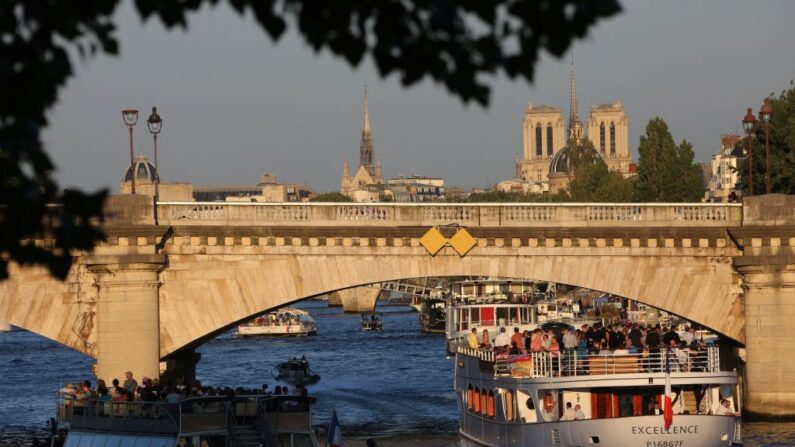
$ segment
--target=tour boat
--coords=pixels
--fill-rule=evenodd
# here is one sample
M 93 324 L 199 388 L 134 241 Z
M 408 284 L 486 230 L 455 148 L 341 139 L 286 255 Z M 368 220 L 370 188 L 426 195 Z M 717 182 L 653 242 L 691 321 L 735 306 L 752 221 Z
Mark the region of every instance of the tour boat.
M 447 347 L 448 353 L 453 354 L 458 346 L 464 344 L 464 339 L 473 329 L 477 330 L 478 340 L 482 340 L 483 330 L 487 330 L 490 341 L 494 340 L 502 327 L 511 335 L 516 327 L 522 332 L 526 330 L 531 331 L 543 323 L 562 322 L 577 328 L 584 324 L 593 324 L 599 320 L 581 316 L 570 307 L 558 303 L 553 299 L 552 292 L 539 290 L 550 288 L 549 284 L 540 284 L 535 282 L 498 279 L 468 280 L 451 284 L 452 296 L 447 306 L 446 329 Z
M 316 324 L 314 320 L 308 312 L 299 309 L 291 308 L 284 308 L 277 310 L 256 318 L 238 327 L 235 336 L 240 337 L 263 336 L 299 336 L 316 335 L 317 331 Z
M 160 447 L 203 446 L 250 447 L 319 447 L 311 423 L 311 407 L 312 397 L 300 396 L 269 396 L 263 395 L 227 397 L 202 397 L 186 399 L 178 403 L 152 402 L 118 402 L 86 401 L 78 407 L 75 400 L 59 392 L 57 406 L 57 417 L 52 420 L 52 445 L 67 447 L 106 446 L 155 446 Z
M 433 298 L 428 298 L 423 303 L 420 315 L 420 332 L 428 334 L 444 334 L 446 329 L 446 315 L 445 311 L 446 303 L 445 299 Z
M 719 346 L 703 347 L 696 351 L 674 350 L 647 354 L 624 351 L 579 356 L 577 351 L 538 352 L 517 356 L 498 355 L 493 352 L 459 346 L 455 358 L 455 385 L 460 417 L 460 435 L 482 446 L 521 446 L 525 447 L 574 446 L 716 447 L 741 444 L 737 372 L 720 367 Z M 669 415 L 665 414 L 666 402 L 671 402 Z
M 361 331 L 379 331 L 383 330 L 383 313 L 365 313 L 361 314 Z
M 303 385 L 314 384 L 320 380 L 320 376 L 316 374 L 309 368 L 309 364 L 305 357 L 299 359 L 294 357 L 288 362 L 279 363 L 273 370 L 272 374 L 274 379 L 297 385 Z

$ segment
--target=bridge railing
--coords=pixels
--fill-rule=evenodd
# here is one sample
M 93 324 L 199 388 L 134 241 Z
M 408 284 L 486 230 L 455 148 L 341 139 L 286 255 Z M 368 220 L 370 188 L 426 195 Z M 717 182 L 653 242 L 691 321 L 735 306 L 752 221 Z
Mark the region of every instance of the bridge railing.
M 207 225 L 232 226 L 261 225 L 284 226 L 433 226 L 451 224 L 488 227 L 593 227 L 616 226 L 660 227 L 725 226 L 740 225 L 742 218 L 742 204 L 660 203 L 580 203 L 544 204 L 530 203 L 502 204 L 426 204 L 382 203 L 365 204 L 349 203 L 251 203 L 229 202 L 159 202 L 158 207 L 160 225 Z

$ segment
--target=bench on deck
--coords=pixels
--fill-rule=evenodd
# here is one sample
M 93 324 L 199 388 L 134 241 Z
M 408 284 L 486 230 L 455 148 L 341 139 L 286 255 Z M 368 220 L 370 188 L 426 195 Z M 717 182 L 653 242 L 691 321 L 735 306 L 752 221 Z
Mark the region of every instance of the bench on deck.
M 588 359 L 589 375 L 615 374 L 636 373 L 640 371 L 639 365 L 640 355 L 624 355 L 620 356 L 593 356 Z

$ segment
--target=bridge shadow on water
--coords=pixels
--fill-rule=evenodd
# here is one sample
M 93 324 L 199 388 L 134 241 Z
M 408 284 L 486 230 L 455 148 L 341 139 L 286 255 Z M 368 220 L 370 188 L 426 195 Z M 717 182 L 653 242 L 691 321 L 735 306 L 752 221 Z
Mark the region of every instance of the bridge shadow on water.
M 197 367 L 197 378 L 208 384 L 232 383 L 246 387 L 259 387 L 266 383 L 271 390 L 277 385 L 285 385 L 274 380 L 270 372 L 275 365 L 292 357 L 304 355 L 310 360 L 311 368 L 323 377 L 319 383 L 309 387 L 310 393 L 318 396 L 313 423 L 320 428 L 328 423 L 332 407 L 336 408 L 345 433 L 354 436 L 378 436 L 415 433 L 420 434 L 452 434 L 458 431 L 458 418 L 452 379 L 452 360 L 447 358 L 443 336 L 420 334 L 418 315 L 407 306 L 379 306 L 378 311 L 384 313 L 384 330 L 380 332 L 363 332 L 360 328 L 361 317 L 357 314 L 343 314 L 341 308 L 329 308 L 324 301 L 306 301 L 295 305 L 310 312 L 317 321 L 318 335 L 314 337 L 238 339 L 227 333 L 201 346 L 198 350 L 203 356 Z

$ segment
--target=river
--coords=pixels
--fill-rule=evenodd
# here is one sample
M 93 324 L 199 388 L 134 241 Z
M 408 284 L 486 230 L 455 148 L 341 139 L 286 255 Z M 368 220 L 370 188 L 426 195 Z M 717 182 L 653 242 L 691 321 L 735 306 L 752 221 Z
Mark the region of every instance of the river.
M 443 446 L 458 445 L 456 434 L 458 421 L 452 374 L 452 360 L 446 357 L 443 337 L 420 334 L 418 315 L 405 306 L 386 306 L 378 308 L 385 313 L 383 332 L 361 332 L 359 315 L 344 315 L 340 308 L 328 308 L 324 302 L 308 301 L 299 306 L 311 312 L 318 324 L 318 335 L 314 337 L 266 339 L 237 339 L 226 333 L 198 348 L 202 356 L 197 368 L 197 377 L 203 384 L 254 387 L 268 384 L 271 389 L 277 384 L 270 375 L 273 366 L 294 356 L 306 355 L 313 369 L 323 377 L 319 383 L 308 388 L 318 399 L 313 418 L 314 425 L 322 429 L 328 422 L 332 408 L 336 408 L 346 439 L 380 438 L 382 445 L 404 445 Z M 54 394 L 63 382 L 94 378 L 90 374 L 91 359 L 43 337 L 21 330 L 0 334 L 0 443 L 28 443 L 33 436 L 45 436 L 46 421 L 54 414 Z M 744 424 L 745 446 L 795 446 L 795 423 Z

